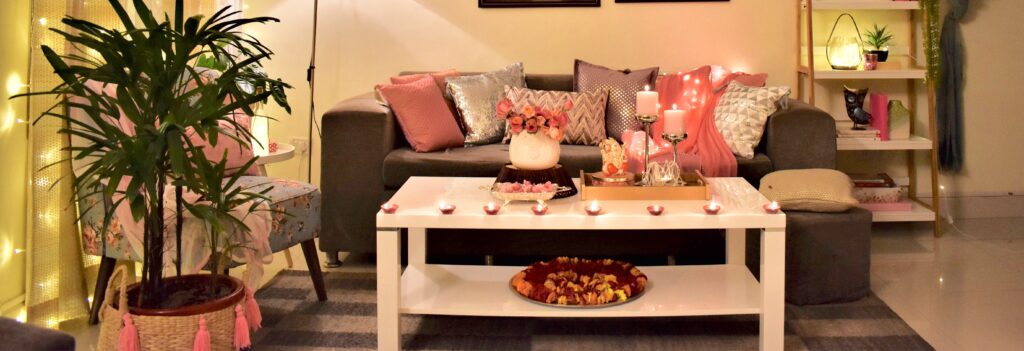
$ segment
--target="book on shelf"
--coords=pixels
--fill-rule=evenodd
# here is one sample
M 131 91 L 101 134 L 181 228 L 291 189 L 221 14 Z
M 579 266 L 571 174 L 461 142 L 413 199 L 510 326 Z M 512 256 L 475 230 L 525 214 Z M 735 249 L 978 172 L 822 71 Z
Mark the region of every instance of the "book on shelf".
M 886 187 L 893 188 L 897 186 L 894 179 L 886 173 L 869 174 L 861 173 L 852 173 L 848 175 L 851 179 L 856 187 Z

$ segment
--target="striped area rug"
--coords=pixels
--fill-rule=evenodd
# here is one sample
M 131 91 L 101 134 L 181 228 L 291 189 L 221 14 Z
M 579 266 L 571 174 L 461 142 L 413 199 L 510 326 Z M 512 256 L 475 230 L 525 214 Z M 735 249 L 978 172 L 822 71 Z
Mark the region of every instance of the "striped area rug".
M 479 317 L 405 316 L 402 321 L 404 348 L 410 350 L 755 350 L 758 346 L 758 316 L 602 319 L 483 318 Z M 264 315 L 263 329 L 253 335 L 254 350 L 376 350 L 376 282 L 372 268 L 347 268 L 340 271 L 324 272 L 330 301 L 317 303 L 307 271 L 283 271 L 256 295 Z M 860 301 L 852 303 L 802 307 L 787 305 L 785 350 L 934 350 L 883 302 L 873 295 Z

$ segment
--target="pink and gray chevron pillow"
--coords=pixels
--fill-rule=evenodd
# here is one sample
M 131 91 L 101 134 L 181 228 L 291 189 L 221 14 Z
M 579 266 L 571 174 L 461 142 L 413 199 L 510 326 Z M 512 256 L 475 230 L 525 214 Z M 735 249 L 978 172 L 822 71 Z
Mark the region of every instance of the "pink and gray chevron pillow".
M 578 145 L 597 145 L 606 138 L 605 113 L 608 96 L 607 90 L 594 90 L 586 92 L 576 92 L 533 90 L 525 88 L 505 86 L 505 97 L 513 103 L 513 110 L 519 110 L 527 105 L 538 106 L 542 108 L 555 110 L 565 105 L 566 100 L 571 100 L 574 107 L 568 111 L 569 121 L 563 143 Z M 511 139 L 510 128 L 506 128 L 506 134 L 504 139 L 506 143 Z

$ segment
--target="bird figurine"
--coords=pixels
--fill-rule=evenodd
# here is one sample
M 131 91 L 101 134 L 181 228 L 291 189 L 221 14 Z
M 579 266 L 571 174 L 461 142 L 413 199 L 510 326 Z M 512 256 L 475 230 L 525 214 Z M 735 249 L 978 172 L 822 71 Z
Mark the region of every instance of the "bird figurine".
M 844 85 L 844 91 L 845 103 L 849 118 L 854 122 L 853 130 L 866 130 L 865 126 L 870 124 L 872 117 L 872 115 L 864 109 L 865 98 L 868 92 L 868 88 L 860 89 L 854 89 Z

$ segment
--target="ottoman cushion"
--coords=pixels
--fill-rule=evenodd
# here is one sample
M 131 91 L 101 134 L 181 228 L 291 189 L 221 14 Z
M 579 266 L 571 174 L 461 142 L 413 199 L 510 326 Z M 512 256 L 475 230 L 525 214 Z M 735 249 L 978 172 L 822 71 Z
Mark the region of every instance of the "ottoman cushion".
M 870 241 L 872 217 L 869 211 L 857 207 L 841 213 L 822 213 L 787 211 L 786 262 L 785 294 L 787 302 L 800 305 L 831 303 L 853 301 L 867 296 L 870 291 Z M 759 274 L 760 249 L 760 232 L 752 230 L 747 233 L 747 264 L 756 278 Z

